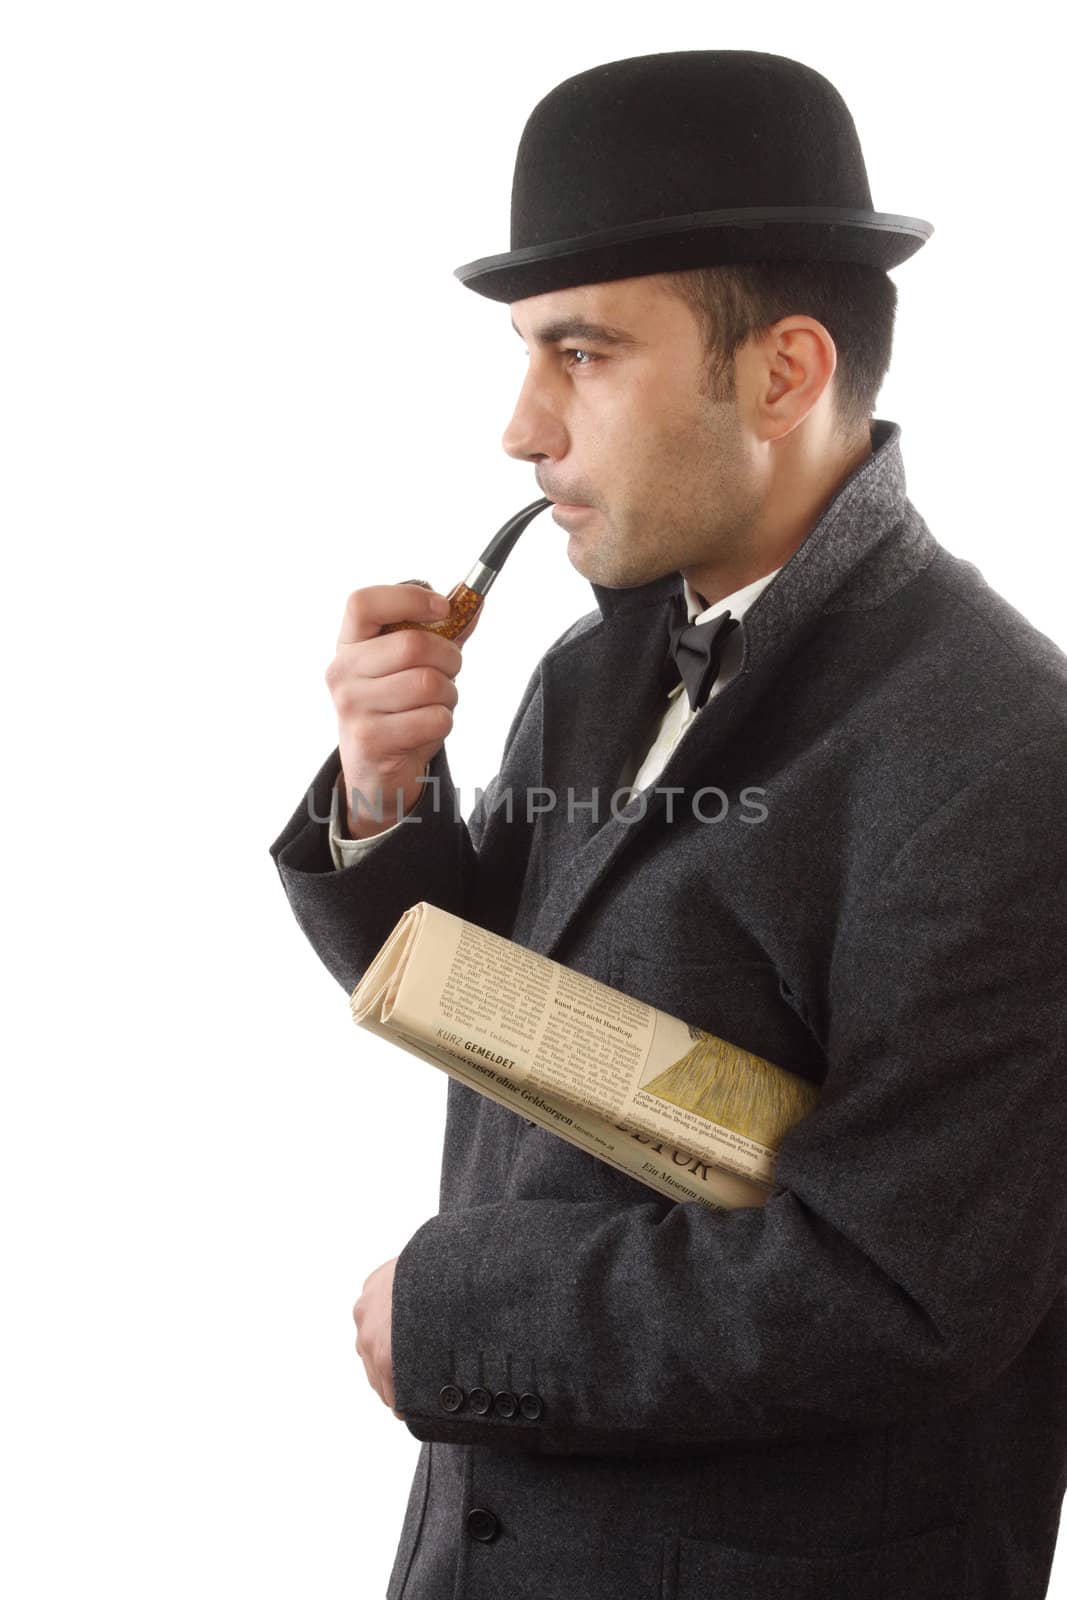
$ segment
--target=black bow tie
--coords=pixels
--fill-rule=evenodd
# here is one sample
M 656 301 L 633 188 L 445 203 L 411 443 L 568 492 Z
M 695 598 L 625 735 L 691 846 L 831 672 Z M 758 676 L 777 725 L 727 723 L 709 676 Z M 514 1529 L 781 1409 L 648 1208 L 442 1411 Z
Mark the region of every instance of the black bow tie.
M 691 709 L 697 710 L 706 703 L 719 671 L 722 650 L 726 637 L 740 626 L 740 619 L 733 619 L 729 610 L 702 623 L 689 623 L 686 600 L 681 592 L 671 596 L 669 622 L 669 645 L 664 661 L 664 675 L 668 690 L 673 689 L 680 679 L 684 682 Z

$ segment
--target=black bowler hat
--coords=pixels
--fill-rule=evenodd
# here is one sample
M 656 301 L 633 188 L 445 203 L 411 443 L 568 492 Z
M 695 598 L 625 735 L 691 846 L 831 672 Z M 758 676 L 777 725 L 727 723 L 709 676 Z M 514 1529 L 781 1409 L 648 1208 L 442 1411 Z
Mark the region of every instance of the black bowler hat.
M 812 68 L 786 57 L 739 49 L 657 53 L 599 65 L 561 82 L 537 104 L 526 123 L 517 152 L 511 200 L 511 250 L 465 263 L 454 272 L 467 287 L 494 300 L 507 302 L 575 285 L 711 265 L 772 260 L 828 260 L 863 263 L 886 270 L 914 255 L 935 230 L 920 218 L 874 212 L 862 150 L 850 112 L 835 86 Z

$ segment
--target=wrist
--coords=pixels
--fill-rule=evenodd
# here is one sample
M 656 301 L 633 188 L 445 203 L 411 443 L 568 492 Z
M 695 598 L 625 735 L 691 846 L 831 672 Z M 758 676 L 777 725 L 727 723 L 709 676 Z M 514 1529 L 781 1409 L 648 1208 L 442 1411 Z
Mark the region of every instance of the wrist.
M 365 787 L 359 783 L 349 784 L 343 771 L 337 777 L 342 802 L 339 811 L 340 837 L 356 841 L 372 838 L 397 825 L 416 809 L 426 787 L 425 780 L 430 768 L 428 762 L 423 773 L 411 784 L 390 789 L 375 785 Z

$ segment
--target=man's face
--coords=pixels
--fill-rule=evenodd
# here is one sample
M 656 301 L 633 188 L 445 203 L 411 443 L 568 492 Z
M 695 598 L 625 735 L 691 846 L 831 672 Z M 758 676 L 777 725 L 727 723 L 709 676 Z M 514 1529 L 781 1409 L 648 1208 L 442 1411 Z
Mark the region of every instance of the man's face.
M 569 534 L 568 559 L 586 579 L 607 587 L 631 587 L 681 569 L 706 565 L 742 566 L 751 554 L 759 497 L 755 455 L 734 400 L 713 400 L 707 392 L 707 359 L 701 327 L 690 307 L 649 276 L 546 293 L 511 304 L 513 324 L 529 352 L 529 368 L 502 444 L 512 457 L 532 462 L 541 491 L 558 504 L 551 516 Z

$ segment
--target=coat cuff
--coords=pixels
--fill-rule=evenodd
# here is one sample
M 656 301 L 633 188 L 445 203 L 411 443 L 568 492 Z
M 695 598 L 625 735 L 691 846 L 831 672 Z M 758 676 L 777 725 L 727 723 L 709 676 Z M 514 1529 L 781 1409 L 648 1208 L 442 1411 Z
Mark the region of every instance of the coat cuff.
M 319 770 L 287 824 L 269 848 L 294 916 L 327 969 L 350 994 L 404 912 L 421 899 L 462 916 L 465 889 L 473 880 L 476 858 L 442 746 L 429 765 L 429 782 L 412 812 L 380 838 L 357 862 L 338 870 L 330 849 L 331 800 L 341 768 L 339 750 L 335 748 Z

